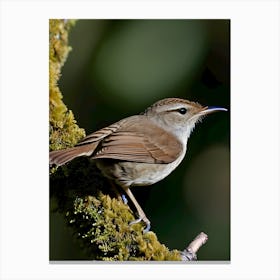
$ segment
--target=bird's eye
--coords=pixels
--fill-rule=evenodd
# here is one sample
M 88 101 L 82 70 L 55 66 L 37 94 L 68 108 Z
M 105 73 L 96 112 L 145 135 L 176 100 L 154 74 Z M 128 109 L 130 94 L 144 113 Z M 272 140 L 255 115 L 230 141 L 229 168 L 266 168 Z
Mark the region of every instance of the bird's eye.
M 183 115 L 186 114 L 187 110 L 187 109 L 183 107 L 179 109 L 178 108 L 178 112 Z

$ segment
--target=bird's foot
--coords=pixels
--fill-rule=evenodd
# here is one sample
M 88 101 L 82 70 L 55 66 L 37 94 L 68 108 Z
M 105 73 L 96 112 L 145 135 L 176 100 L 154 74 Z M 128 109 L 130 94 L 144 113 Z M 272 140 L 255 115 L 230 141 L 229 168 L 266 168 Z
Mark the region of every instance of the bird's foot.
M 128 201 L 125 195 L 123 194 L 122 193 L 121 197 L 123 201 L 124 204 L 128 204 Z
M 148 233 L 146 232 L 150 231 L 151 225 L 150 221 L 146 218 L 146 216 L 142 217 L 141 217 L 129 223 L 129 225 L 132 225 L 138 223 L 142 221 L 145 222 L 146 226 L 144 230 L 143 229 L 143 233 Z

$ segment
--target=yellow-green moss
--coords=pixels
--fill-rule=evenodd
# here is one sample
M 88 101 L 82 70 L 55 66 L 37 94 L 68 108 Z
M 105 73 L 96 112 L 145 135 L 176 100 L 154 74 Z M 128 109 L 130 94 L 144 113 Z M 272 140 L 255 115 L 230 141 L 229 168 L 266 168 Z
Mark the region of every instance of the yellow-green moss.
M 62 100 L 62 95 L 57 84 L 61 74 L 61 69 L 71 49 L 68 45 L 68 32 L 75 22 L 74 20 L 52 20 L 49 21 L 49 102 L 50 116 L 49 114 L 50 127 L 49 131 L 50 151 L 72 146 L 85 135 L 84 129 L 79 128 L 75 121 L 74 116 L 71 110 L 68 110 Z
M 81 198 L 76 199 L 73 212 L 68 214 L 69 222 L 73 225 L 77 223 L 76 229 L 78 235 L 82 238 L 88 249 L 89 255 L 102 260 L 111 261 L 116 260 L 120 261 L 133 260 L 155 260 L 159 261 L 170 260 L 181 260 L 180 252 L 176 250 L 169 251 L 167 247 L 161 244 L 157 239 L 155 233 L 151 232 L 144 234 L 142 232 L 144 225 L 140 223 L 129 226 L 129 222 L 135 219 L 129 207 L 119 200 L 111 197 L 100 192 L 97 198 L 96 197 L 88 196 L 83 199 Z

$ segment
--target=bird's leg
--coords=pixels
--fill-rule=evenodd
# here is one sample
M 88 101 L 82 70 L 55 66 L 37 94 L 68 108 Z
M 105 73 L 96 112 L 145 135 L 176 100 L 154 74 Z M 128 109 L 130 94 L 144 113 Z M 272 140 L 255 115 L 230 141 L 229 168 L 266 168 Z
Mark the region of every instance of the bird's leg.
M 137 201 L 132 193 L 129 188 L 124 188 L 124 189 L 126 193 L 133 203 L 137 210 L 139 217 L 140 218 L 134 221 L 130 222 L 130 225 L 137 223 L 141 221 L 145 222 L 146 224 L 146 228 L 144 229 L 144 233 L 148 232 L 149 231 L 151 226 L 149 225 L 151 224 L 147 217 L 146 216 L 140 205 L 139 205 Z

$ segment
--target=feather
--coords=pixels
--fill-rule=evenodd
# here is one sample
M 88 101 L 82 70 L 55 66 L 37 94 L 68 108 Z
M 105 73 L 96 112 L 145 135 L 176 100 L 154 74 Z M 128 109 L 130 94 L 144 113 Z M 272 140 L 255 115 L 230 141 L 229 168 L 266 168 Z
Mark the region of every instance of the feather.
M 82 156 L 90 156 L 93 152 L 98 144 L 98 141 L 97 143 L 93 143 L 81 146 L 79 146 L 67 149 L 49 152 L 49 163 L 50 165 L 55 164 L 58 166 L 64 165 L 66 163 L 74 159 L 75 158 Z
M 96 159 L 105 158 L 117 159 L 127 161 L 149 163 L 169 163 L 175 160 L 179 156 L 182 149 L 182 144 L 178 141 L 174 135 L 164 130 L 149 120 L 146 116 L 137 116 L 137 121 L 141 117 L 141 125 L 137 122 L 135 122 L 136 119 L 132 117 L 126 119 L 126 124 L 120 127 L 118 130 L 107 136 L 102 140 L 94 153 L 93 152 L 92 158 Z M 157 137 L 156 144 L 154 139 L 155 135 Z
M 64 150 L 50 152 L 50 164 L 62 165 L 72 160 L 77 157 L 84 156 L 90 156 L 94 159 L 100 159 L 104 158 L 145 163 L 170 163 L 177 159 L 182 150 L 182 143 L 172 134 L 158 126 L 144 115 L 135 116 L 129 117 L 102 129 L 90 134 L 86 137 L 74 147 Z

